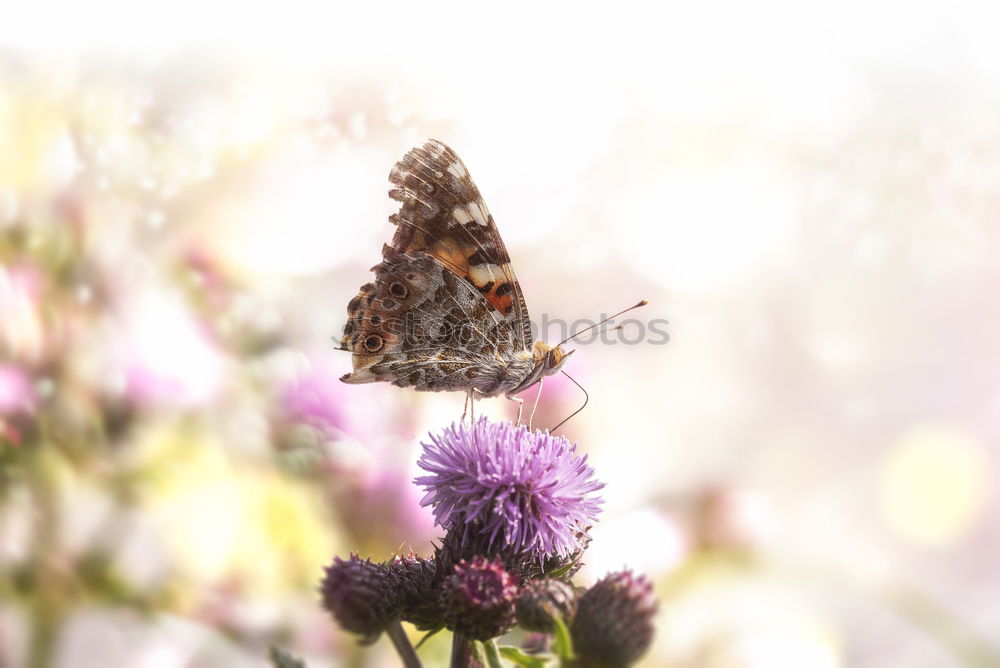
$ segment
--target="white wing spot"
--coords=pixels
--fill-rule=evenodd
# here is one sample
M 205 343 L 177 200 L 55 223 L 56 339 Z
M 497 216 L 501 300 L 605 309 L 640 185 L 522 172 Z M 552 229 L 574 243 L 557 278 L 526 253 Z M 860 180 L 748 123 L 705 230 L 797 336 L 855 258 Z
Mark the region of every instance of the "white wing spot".
M 472 218 L 466 209 L 461 206 L 456 206 L 453 210 L 452 214 L 454 218 L 460 225 L 464 225 L 472 221 Z
M 481 286 L 485 285 L 491 281 L 495 281 L 498 277 L 502 275 L 500 267 L 495 264 L 482 264 L 469 267 L 469 275 L 473 282 L 477 286 Z
M 484 226 L 488 226 L 488 213 L 481 202 L 473 202 L 468 205 L 471 214 L 480 225 Z
M 461 179 L 467 177 L 467 172 L 462 163 L 458 162 L 453 162 L 448 166 L 447 171 L 456 177 Z

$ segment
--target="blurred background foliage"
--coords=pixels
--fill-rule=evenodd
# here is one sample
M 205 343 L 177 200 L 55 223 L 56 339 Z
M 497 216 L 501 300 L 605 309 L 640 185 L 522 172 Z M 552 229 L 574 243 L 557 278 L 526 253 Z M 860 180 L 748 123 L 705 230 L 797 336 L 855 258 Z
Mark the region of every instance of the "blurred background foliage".
M 470 168 L 504 234 L 534 318 L 595 319 L 644 297 L 652 302 L 639 317 L 670 319 L 670 344 L 582 344 L 568 367 L 590 393 L 589 407 L 563 429 L 589 453 L 609 501 L 580 579 L 628 565 L 655 578 L 664 605 L 650 667 L 1000 666 L 1000 534 L 998 497 L 1000 270 L 1000 60 L 991 5 L 843 4 L 822 9 L 781 2 L 741 8 L 715 3 L 593 11 L 551 5 L 486 16 L 462 5 L 325 8 L 283 27 L 272 12 L 179 5 L 168 10 L 109 3 L 116 22 L 93 21 L 92 8 L 26 11 L 6 24 L 0 56 L 0 666 L 259 666 L 275 642 L 318 665 L 395 665 L 385 642 L 362 652 L 320 613 L 314 588 L 330 557 L 354 552 L 383 560 L 402 546 L 426 553 L 436 533 L 412 483 L 418 441 L 460 415 L 463 397 L 340 384 L 350 360 L 332 348 L 353 297 L 390 234 L 386 174 L 404 151 L 432 136 L 453 145 Z M 582 402 L 572 384 L 547 381 L 536 424 L 553 426 Z M 508 401 L 481 402 L 480 411 L 511 417 Z M 431 665 L 448 650 L 433 643 L 425 651 Z

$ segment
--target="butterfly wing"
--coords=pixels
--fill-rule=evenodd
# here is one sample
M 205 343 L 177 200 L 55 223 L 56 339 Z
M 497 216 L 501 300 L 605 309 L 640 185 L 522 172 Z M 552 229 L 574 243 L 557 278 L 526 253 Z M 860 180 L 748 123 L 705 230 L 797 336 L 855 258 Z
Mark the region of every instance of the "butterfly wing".
M 398 227 L 391 246 L 403 252 L 421 251 L 429 254 L 450 271 L 473 287 L 513 328 L 523 349 L 530 349 L 532 344 L 529 316 L 524 298 L 511 266 L 509 256 L 495 223 L 465 165 L 451 148 L 436 140 L 430 140 L 421 147 L 410 150 L 392 169 L 389 178 L 391 185 L 390 196 L 401 203 L 400 211 L 389 218 Z
M 422 252 L 402 253 L 386 245 L 383 261 L 374 268 L 376 280 L 361 287 L 361 291 L 348 305 L 350 319 L 345 327 L 342 345 L 353 352 L 354 371 L 340 379 L 349 383 L 387 381 L 399 386 L 431 391 L 476 389 L 485 396 L 505 387 L 506 366 L 503 361 L 509 357 L 515 346 L 514 332 L 477 290 L 448 270 L 432 256 Z
M 353 353 L 354 371 L 341 379 L 349 383 L 385 381 L 422 390 L 471 390 L 490 395 L 516 385 L 520 364 L 509 364 L 517 351 L 530 351 L 532 342 L 527 309 L 498 230 L 464 164 L 450 148 L 433 139 L 407 153 L 390 171 L 391 197 L 401 203 L 400 211 L 389 218 L 398 227 L 391 244 L 383 247 L 383 262 L 373 268 L 377 279 L 365 285 L 348 306 L 349 318 L 341 344 Z

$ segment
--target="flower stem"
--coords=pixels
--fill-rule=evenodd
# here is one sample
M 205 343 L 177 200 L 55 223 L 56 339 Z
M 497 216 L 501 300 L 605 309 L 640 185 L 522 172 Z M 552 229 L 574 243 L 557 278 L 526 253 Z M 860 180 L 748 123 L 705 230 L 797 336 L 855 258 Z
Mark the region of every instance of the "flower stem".
M 453 636 L 452 651 L 450 668 L 481 668 L 482 664 L 478 661 L 474 655 L 473 643 L 470 640 L 459 633 L 455 632 Z
M 487 664 L 489 668 L 502 668 L 499 650 L 495 639 L 491 639 L 482 643 Z
M 398 620 L 389 625 L 386 632 L 393 644 L 402 661 L 405 668 L 422 668 L 422 665 L 400 622 Z

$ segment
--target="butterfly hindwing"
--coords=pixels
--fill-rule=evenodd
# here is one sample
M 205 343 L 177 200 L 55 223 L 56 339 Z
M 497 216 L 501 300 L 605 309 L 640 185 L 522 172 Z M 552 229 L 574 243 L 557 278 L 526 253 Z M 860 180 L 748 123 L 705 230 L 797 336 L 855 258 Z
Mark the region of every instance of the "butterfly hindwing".
M 349 318 L 341 344 L 353 353 L 354 371 L 341 379 L 349 383 L 388 381 L 402 387 L 412 386 L 419 390 L 467 390 L 474 387 L 485 390 L 497 384 L 502 359 L 511 355 L 517 344 L 513 329 L 471 285 L 456 276 L 432 256 L 424 252 L 402 253 L 387 245 L 382 263 L 373 268 L 376 281 L 362 286 L 360 293 L 348 305 Z

